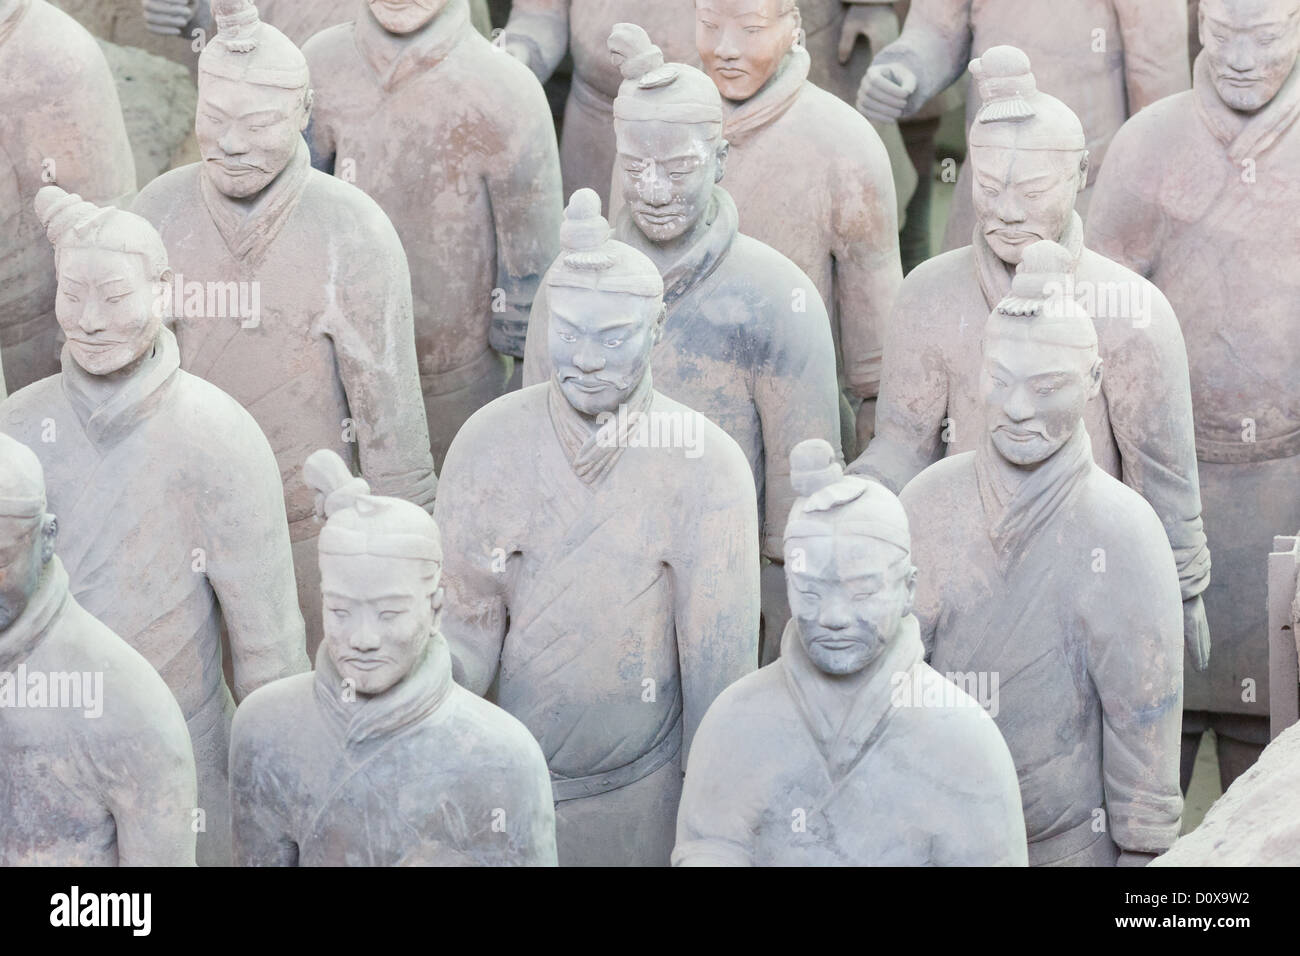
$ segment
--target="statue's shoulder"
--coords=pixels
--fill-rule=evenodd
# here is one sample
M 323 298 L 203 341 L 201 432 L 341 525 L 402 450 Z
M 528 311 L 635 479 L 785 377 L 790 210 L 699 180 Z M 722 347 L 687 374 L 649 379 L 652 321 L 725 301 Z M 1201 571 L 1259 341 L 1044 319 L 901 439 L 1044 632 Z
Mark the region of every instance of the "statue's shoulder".
M 199 190 L 200 163 L 191 163 L 165 172 L 152 180 L 138 193 L 131 206 L 130 211 L 148 220 L 157 227 L 159 222 L 173 216 L 182 216 L 187 213 L 179 204 L 191 197 L 196 202 L 202 202 Z
M 906 505 L 909 517 L 914 523 L 932 517 L 938 520 L 948 520 L 950 513 L 942 510 L 936 511 L 931 502 L 940 499 L 954 503 L 979 500 L 975 467 L 975 451 L 970 451 L 945 457 L 927 467 L 908 482 L 899 495 L 900 500 Z
M 357 234 L 364 245 L 374 245 L 376 230 L 390 234 L 391 241 L 401 244 L 391 220 L 376 201 L 360 188 L 334 175 L 310 168 L 301 203 L 311 209 L 311 215 L 327 228 L 321 230 L 336 237 L 350 234 L 349 227 L 360 227 Z
M 710 476 L 709 486 L 712 490 L 704 493 L 709 496 L 723 490 L 734 491 L 738 482 L 742 487 L 747 479 L 752 480 L 752 471 L 744 452 L 730 434 L 704 414 L 670 398 L 656 389 L 650 409 L 652 414 L 661 416 L 658 426 L 661 434 L 679 420 L 683 426 L 682 435 L 694 434 L 696 441 L 691 445 L 683 441 L 680 448 L 675 442 L 670 449 L 655 449 L 657 457 L 664 458 L 663 451 L 671 451 L 673 459 L 684 459 L 692 463 L 700 461 L 707 462 L 706 474 Z M 694 432 L 687 430 L 687 421 Z
M 454 685 L 448 702 L 456 709 L 453 719 L 463 730 L 459 738 L 471 740 L 473 749 L 467 756 L 473 756 L 478 770 L 505 769 L 526 776 L 530 774 L 547 777 L 547 767 L 545 757 L 537 740 L 522 722 L 504 709 L 478 696 L 458 685 Z M 443 735 L 446 731 L 439 727 L 438 734 Z
M 241 461 L 240 472 L 246 474 L 247 459 L 255 453 L 260 456 L 269 446 L 261 429 L 249 411 L 225 391 L 205 379 L 181 369 L 177 371 L 173 400 L 177 417 L 194 433 L 195 444 L 220 461 L 228 461 L 233 456 Z
M 316 679 L 314 671 L 307 671 L 270 682 L 255 690 L 241 702 L 236 710 L 231 732 L 232 738 L 244 740 L 261 737 L 283 738 L 294 733 L 294 728 L 302 728 L 315 712 L 314 684 Z
M 313 35 L 300 47 L 312 73 L 311 80 L 313 87 L 323 83 L 328 83 L 336 77 L 325 73 L 317 74 L 316 68 L 336 65 L 344 61 L 360 59 L 354 40 L 355 24 L 352 20 L 331 26 Z
M 1185 162 L 1187 157 L 1178 150 L 1178 144 L 1187 141 L 1189 134 L 1201 128 L 1202 124 L 1196 118 L 1195 91 L 1187 90 L 1158 100 L 1131 116 L 1116 133 L 1106 152 L 1106 164 L 1127 162 L 1136 157 L 1146 158 L 1168 156 L 1171 162 Z
M 1116 547 L 1127 548 L 1137 547 L 1160 554 L 1168 554 L 1168 539 L 1160 520 L 1150 503 L 1139 493 L 1095 464 L 1080 489 L 1085 517 L 1090 526 L 1089 534 L 1097 539 L 1097 547 L 1106 547 L 1107 540 Z
M 747 674 L 727 686 L 712 702 L 699 726 L 693 745 L 693 755 L 710 755 L 714 760 L 719 755 L 737 756 L 746 741 L 757 739 L 765 741 L 770 739 L 770 734 L 762 732 L 779 725 L 796 723 L 800 718 L 785 687 L 784 666 L 780 659 Z
M 61 385 L 61 372 L 29 384 L 0 402 L 0 430 L 14 438 L 27 444 L 31 444 L 34 436 L 41 432 L 43 420 L 54 412 L 68 407 Z
M 922 262 L 904 277 L 896 303 L 914 304 L 919 313 L 929 313 L 945 299 L 977 284 L 977 270 L 972 246 L 968 245 L 943 252 Z
M 470 468 L 488 468 L 498 472 L 506 456 L 512 456 L 535 446 L 539 439 L 544 440 L 552 434 L 547 403 L 550 384 L 548 380 L 506 393 L 476 411 L 458 431 L 449 449 L 441 471 L 446 472 L 448 463 L 456 467 L 467 463 Z

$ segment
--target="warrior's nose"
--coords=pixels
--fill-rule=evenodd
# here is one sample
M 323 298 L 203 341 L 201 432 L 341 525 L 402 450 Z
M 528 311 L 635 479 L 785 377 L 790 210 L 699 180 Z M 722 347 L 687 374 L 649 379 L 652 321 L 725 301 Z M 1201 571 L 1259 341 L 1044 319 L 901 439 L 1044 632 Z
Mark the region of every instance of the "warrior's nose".
M 819 625 L 828 630 L 839 630 L 847 628 L 851 622 L 847 601 L 830 599 L 823 602 L 818 620 Z
M 1025 388 L 1021 386 L 1013 389 L 1004 405 L 1004 412 L 1009 419 L 1014 422 L 1022 422 L 1033 417 L 1034 407 Z
M 582 345 L 576 351 L 573 358 L 574 366 L 584 373 L 593 373 L 599 371 L 605 367 L 605 357 L 589 345 Z
M 995 201 L 995 213 L 999 220 L 1008 224 L 1022 223 L 1026 217 L 1023 205 L 1011 190 L 1006 190 Z
M 356 651 L 372 651 L 380 648 L 381 642 L 376 631 L 368 625 L 362 625 L 354 630 L 350 638 L 350 646 Z
M 640 182 L 640 191 L 643 201 L 652 206 L 661 206 L 667 204 L 671 196 L 668 177 L 660 174 L 652 165 L 643 176 Z
M 1242 73 L 1248 73 L 1255 68 L 1255 61 L 1250 41 L 1245 37 L 1240 37 L 1233 40 L 1228 47 L 1227 54 L 1227 62 L 1232 70 Z
M 248 152 L 248 145 L 244 138 L 240 136 L 232 124 L 223 134 L 218 141 L 220 149 L 227 155 L 239 155 Z
M 82 331 L 88 334 L 98 333 L 107 327 L 107 322 L 100 304 L 92 298 L 85 302 L 79 318 L 78 324 Z
M 740 54 L 739 45 L 736 41 L 736 34 L 733 28 L 728 27 L 719 31 L 719 37 L 714 50 L 714 56 L 722 60 L 734 60 L 739 58 Z

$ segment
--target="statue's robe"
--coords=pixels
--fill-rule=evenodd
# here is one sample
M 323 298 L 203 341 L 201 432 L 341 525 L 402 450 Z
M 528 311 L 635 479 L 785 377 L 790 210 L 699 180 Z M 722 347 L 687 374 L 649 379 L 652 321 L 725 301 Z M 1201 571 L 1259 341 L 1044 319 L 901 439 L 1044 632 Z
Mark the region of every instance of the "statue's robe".
M 464 0 L 455 0 L 420 32 L 401 39 L 386 32 L 371 13 L 316 37 L 304 48 L 313 78 L 315 104 L 308 136 L 316 166 L 355 183 L 383 208 L 394 224 L 410 262 L 420 376 L 435 461 L 440 464 L 454 435 L 473 412 L 506 391 L 513 367 L 510 356 L 522 358 L 529 311 L 539 280 L 556 255 L 563 214 L 558 154 L 552 121 L 542 89 L 526 67 L 479 36 L 470 26 Z
M 933 668 L 943 674 L 984 675 L 997 680 L 995 718 L 1016 763 L 1025 817 L 1030 865 L 1111 865 L 1121 850 L 1158 854 L 1178 837 L 1182 805 L 1179 781 L 1183 646 L 1181 605 L 1174 563 L 1157 516 L 1140 496 L 1095 465 L 1081 427 L 1056 454 L 1033 470 L 1018 488 L 1006 487 L 990 447 L 946 458 L 913 479 L 900 496 L 909 516 L 918 581 L 915 612 Z
M 1078 257 L 1074 294 L 1093 317 L 1104 368 L 1101 391 L 1086 407 L 1084 419 L 1097 465 L 1141 494 L 1159 515 L 1173 549 L 1184 600 L 1204 592 L 1210 579 L 1210 555 L 1202 522 L 1187 351 L 1175 312 L 1156 285 L 1083 245 L 1083 226 L 1076 213 L 1060 241 Z M 974 236 L 974 245 L 944 253 L 918 266 L 905 280 L 887 330 L 875 437 L 851 470 L 876 478 L 896 493 L 921 471 L 944 456 L 977 449 L 986 430 L 980 387 L 983 329 L 992 310 L 1011 290 L 1011 274 L 981 234 Z
M 537 46 L 540 62 L 532 64 L 538 74 L 549 77 L 567 50 L 573 58 L 573 78 L 565 107 L 560 143 L 560 158 L 565 198 L 584 187 L 594 189 L 601 197 L 602 208 L 607 208 L 616 153 L 613 125 L 613 104 L 623 77 L 611 60 L 607 42 L 614 26 L 622 21 L 640 25 L 663 52 L 666 61 L 697 65 L 694 0 L 514 0 L 506 34 L 526 34 Z
M 270 448 L 251 416 L 228 396 L 180 368 L 174 336 L 164 328 L 150 358 L 105 400 L 99 393 L 105 384 L 82 370 L 65 350 L 64 371 L 12 395 L 0 408 L 0 429 L 31 448 L 40 459 L 46 476 L 49 510 L 59 518 L 63 558 L 77 602 L 150 661 L 175 695 L 192 737 L 206 826 L 199 836 L 199 863 L 217 865 L 230 862 L 227 761 L 230 722 L 235 706 L 222 671 L 222 629 L 229 641 L 237 699 L 268 682 L 308 669 L 303 624 L 296 605 L 293 567 L 278 471 Z
M 873 399 L 878 391 L 882 332 L 902 279 L 895 194 L 887 153 L 871 124 L 852 107 L 807 81 L 809 55 L 797 47 L 764 88 L 744 103 L 726 105 L 724 136 L 730 145 L 725 174 L 726 188 L 738 205 L 743 232 L 788 257 L 812 280 L 829 312 L 846 391 L 862 399 Z M 622 206 L 621 197 L 614 197 L 612 209 Z
M 1202 500 L 1215 569 L 1204 599 L 1213 647 L 1208 671 L 1187 673 L 1185 705 L 1188 709 L 1268 717 L 1268 647 L 1266 558 L 1278 529 L 1300 527 L 1300 326 L 1292 319 L 1300 305 L 1300 277 L 1291 265 L 1300 237 L 1300 71 L 1294 72 L 1273 101 L 1245 122 L 1219 100 L 1202 57 L 1197 64 L 1196 88 L 1153 106 L 1126 125 L 1114 141 L 1087 226 L 1088 245 L 1151 279 L 1172 302 L 1187 342 Z
M 452 660 L 444 638 L 436 633 L 410 673 L 391 689 L 374 696 L 359 695 L 339 675 L 325 646 L 317 654 L 317 669 L 261 688 L 240 706 L 234 725 L 230 759 L 236 866 L 556 865 L 555 826 L 548 771 L 538 744 L 518 720 L 452 682 Z
M 351 22 L 363 13 L 365 0 L 261 0 L 256 3 L 261 20 L 274 26 L 300 48 L 314 35 L 330 27 Z
M 793 620 L 786 628 L 780 660 L 734 683 L 714 702 L 697 733 L 683 791 L 673 863 L 678 866 L 982 866 L 1026 865 L 1025 829 L 1014 763 L 996 726 L 979 704 L 925 664 L 916 618 L 908 616 L 893 643 L 884 650 L 848 707 L 806 654 Z
M 199 163 L 172 170 L 144 188 L 132 209 L 156 225 L 166 245 L 171 266 L 184 281 L 201 283 L 207 294 L 235 281 L 259 290 L 261 314 L 255 321 L 192 307 L 187 293 L 174 321 L 183 368 L 217 385 L 249 410 L 273 447 L 282 478 L 302 614 L 307 623 L 309 655 L 319 641 L 321 612 L 316 542 L 320 527 L 314 512 L 315 493 L 302 479 L 302 464 L 312 452 L 327 447 L 358 468 L 376 494 L 403 498 L 431 510 L 437 484 L 419 388 L 407 262 L 396 233 L 380 208 L 357 188 L 311 168 L 305 142 L 289 165 L 264 191 L 248 217 L 206 181 Z
M 1007 0 L 913 0 L 899 39 L 881 51 L 873 62 L 879 66 L 898 61 L 911 69 L 919 81 L 904 116 L 912 114 L 962 76 L 971 61 L 997 45 L 1013 45 L 1028 54 L 1038 89 L 1064 102 L 1081 120 L 1091 161 L 1088 182 L 1090 188 L 1107 155 L 1111 139 L 1128 118 L 1158 99 L 1186 90 L 1191 83 L 1187 47 L 1187 10 L 1184 0 L 1072 0 L 1068 2 L 1030 3 Z M 952 250 L 968 243 L 975 222 L 971 170 L 965 165 L 959 175 L 943 248 Z M 967 97 L 967 128 L 980 107 L 980 99 L 973 89 Z M 1086 217 L 1091 188 L 1081 192 L 1076 207 Z
M 148 662 L 78 604 L 68 591 L 68 574 L 54 556 L 26 609 L 0 635 L 0 766 L 0 866 L 194 866 L 195 857 L 194 809 L 201 804 L 196 800 L 195 763 L 182 715 L 168 688 Z M 46 704 L 59 702 L 53 688 L 60 677 L 73 679 L 83 691 L 79 700 L 70 690 L 63 701 L 81 706 L 32 707 L 32 675 L 42 675 L 50 692 Z M 85 694 L 87 676 L 98 699 L 92 709 Z M 26 706 L 16 706 L 10 694 L 24 695 Z
M 540 742 L 552 775 L 561 865 L 668 865 L 682 776 L 694 729 L 717 693 L 757 666 L 759 561 L 754 484 L 744 455 L 732 438 L 704 417 L 652 390 L 648 376 L 628 400 L 625 422 L 596 436 L 551 380 L 502 397 L 471 418 L 449 451 L 436 517 L 444 536 L 446 602 L 444 629 L 457 661 L 457 680 L 480 695 L 498 680 L 497 702 L 524 723 Z M 663 439 L 674 421 L 694 436 L 688 444 Z M 659 439 L 634 425 L 636 414 L 642 426 L 661 430 Z
M 127 202 L 136 187 L 134 161 L 116 88 L 106 59 L 93 37 L 71 17 L 42 0 L 0 0 L 0 358 L 9 393 L 59 371 L 59 330 L 55 316 L 56 281 L 53 251 L 34 209 L 34 198 L 40 187 L 54 183 L 100 206 Z

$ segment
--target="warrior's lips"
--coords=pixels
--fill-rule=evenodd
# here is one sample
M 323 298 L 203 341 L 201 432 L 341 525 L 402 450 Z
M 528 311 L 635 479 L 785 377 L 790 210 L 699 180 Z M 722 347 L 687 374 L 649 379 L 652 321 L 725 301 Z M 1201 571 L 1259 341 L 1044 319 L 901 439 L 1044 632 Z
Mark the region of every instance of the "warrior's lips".
M 81 349 L 93 352 L 103 352 L 122 346 L 123 342 L 102 340 L 100 341 L 90 341 L 74 338 L 69 340 Z
M 1001 239 L 1006 242 L 1016 244 L 1028 241 L 1036 241 L 1039 237 L 1031 233 L 1021 231 L 1009 230 L 995 230 L 990 234 Z
M 998 431 L 1011 440 L 1020 443 L 1026 443 L 1035 440 L 1040 440 L 1045 437 L 1037 432 L 1012 429 L 1004 427 L 1000 427 Z
M 382 659 L 356 658 L 349 658 L 344 660 L 348 666 L 364 671 L 372 671 L 377 669 L 387 663 Z
M 584 392 L 593 393 L 601 391 L 609 387 L 609 383 L 599 381 L 591 382 L 585 382 L 581 380 L 571 378 L 566 382 Z
M 726 79 L 733 80 L 747 75 L 747 71 L 733 67 L 721 67 L 716 70 L 718 75 Z
M 675 212 L 666 213 L 664 212 L 649 212 L 642 210 L 638 210 L 638 215 L 642 218 L 654 225 L 666 225 L 680 218 L 682 214 Z

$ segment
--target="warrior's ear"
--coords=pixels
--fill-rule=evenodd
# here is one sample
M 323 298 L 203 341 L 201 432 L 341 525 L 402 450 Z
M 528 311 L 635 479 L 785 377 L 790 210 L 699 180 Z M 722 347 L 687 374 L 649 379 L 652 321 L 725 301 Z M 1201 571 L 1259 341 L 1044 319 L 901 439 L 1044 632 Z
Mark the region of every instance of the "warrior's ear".
M 1103 361 L 1099 356 L 1093 364 L 1089 372 L 1088 382 L 1089 392 L 1089 400 L 1095 397 L 1100 393 L 1103 373 Z
M 652 345 L 657 345 L 662 340 L 666 321 L 666 306 L 661 305 L 656 315 L 653 320 L 652 337 Z
M 720 139 L 715 153 L 716 159 L 715 183 L 720 182 L 724 176 L 726 164 L 729 154 L 729 143 L 724 139 Z
M 314 102 L 314 90 L 310 89 L 305 90 L 303 101 L 303 114 L 301 119 L 300 132 L 305 131 L 309 123 Z
M 1090 153 L 1084 149 L 1079 165 L 1079 187 L 1080 191 L 1086 188 L 1090 166 Z
M 58 530 L 58 521 L 56 516 L 52 514 L 47 514 L 43 516 L 41 532 L 42 538 L 41 560 L 43 565 L 48 564 L 54 556 Z
M 909 563 L 909 570 L 906 575 L 905 581 L 906 595 L 904 606 L 902 612 L 902 616 L 905 617 L 913 613 L 914 606 L 918 573 L 918 569 L 914 566 L 910 566 L 910 555 L 907 559 Z

